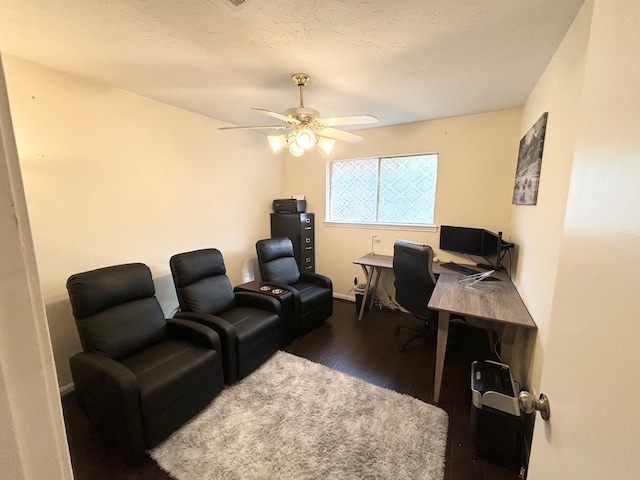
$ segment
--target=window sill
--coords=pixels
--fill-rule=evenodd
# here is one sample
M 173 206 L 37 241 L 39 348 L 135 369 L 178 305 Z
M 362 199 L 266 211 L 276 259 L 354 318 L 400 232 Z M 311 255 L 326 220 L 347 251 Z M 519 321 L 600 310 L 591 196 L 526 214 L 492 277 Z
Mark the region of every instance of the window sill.
M 348 223 L 324 221 L 323 226 L 334 228 L 359 229 L 391 230 L 404 231 L 415 231 L 432 232 L 434 233 L 438 231 L 438 225 L 405 225 L 383 224 Z

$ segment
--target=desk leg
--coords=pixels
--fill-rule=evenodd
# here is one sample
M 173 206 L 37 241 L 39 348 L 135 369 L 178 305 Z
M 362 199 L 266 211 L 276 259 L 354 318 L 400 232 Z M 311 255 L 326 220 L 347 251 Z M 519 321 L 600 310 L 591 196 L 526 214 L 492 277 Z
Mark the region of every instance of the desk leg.
M 376 278 L 374 285 L 373 291 L 373 295 L 371 297 L 370 304 L 370 308 L 373 308 L 373 305 L 375 297 L 376 291 L 377 293 L 378 286 L 382 272 L 382 268 L 380 267 L 374 267 L 374 270 L 377 275 Z
M 364 277 L 368 279 L 369 271 L 365 265 L 361 265 L 361 268 L 364 274 Z
M 362 301 L 358 318 L 358 321 L 361 321 L 365 308 L 369 289 L 371 282 L 375 269 L 371 266 L 368 272 L 366 270 L 363 265 L 363 269 L 367 276 L 366 286 Z
M 443 373 L 445 356 L 447 344 L 450 319 L 450 312 L 446 311 L 440 311 L 438 315 L 438 326 L 437 341 L 436 360 L 434 380 L 434 388 L 433 399 L 434 403 L 438 403 L 440 395 Z

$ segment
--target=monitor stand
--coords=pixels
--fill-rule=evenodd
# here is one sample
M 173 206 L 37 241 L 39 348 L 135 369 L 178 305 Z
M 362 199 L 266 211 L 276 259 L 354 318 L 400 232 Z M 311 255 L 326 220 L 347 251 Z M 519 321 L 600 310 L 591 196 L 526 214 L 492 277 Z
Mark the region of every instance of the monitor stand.
M 487 269 L 491 269 L 501 271 L 499 270 L 504 270 L 504 267 L 501 265 L 494 266 L 494 265 L 482 263 L 476 263 L 476 266 L 482 268 Z

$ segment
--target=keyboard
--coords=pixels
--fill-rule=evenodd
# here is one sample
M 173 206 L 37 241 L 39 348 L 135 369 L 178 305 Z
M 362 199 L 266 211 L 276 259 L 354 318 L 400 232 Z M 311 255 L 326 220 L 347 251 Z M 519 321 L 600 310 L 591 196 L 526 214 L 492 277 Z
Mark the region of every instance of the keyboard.
M 480 271 L 478 270 L 454 263 L 455 262 L 448 262 L 446 263 L 441 263 L 440 266 L 456 272 L 466 275 L 470 275 L 480 273 Z

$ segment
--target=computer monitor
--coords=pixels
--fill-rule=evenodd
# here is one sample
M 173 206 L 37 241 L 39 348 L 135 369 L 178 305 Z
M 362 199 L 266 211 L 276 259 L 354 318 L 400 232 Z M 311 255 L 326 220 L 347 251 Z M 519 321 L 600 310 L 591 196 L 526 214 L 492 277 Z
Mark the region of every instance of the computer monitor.
M 501 268 L 500 262 L 502 250 L 502 233 L 500 232 L 497 234 L 487 230 L 483 230 L 482 251 L 482 255 L 492 267 Z M 495 259 L 491 258 L 495 257 Z
M 440 249 L 465 254 L 483 256 L 483 239 L 484 229 L 475 228 L 452 226 L 443 226 L 440 227 Z
M 489 262 L 492 267 L 500 268 L 500 262 L 502 243 L 501 232 L 497 234 L 484 229 L 467 227 L 451 226 L 444 225 L 440 227 L 440 249 L 470 255 L 480 256 Z

